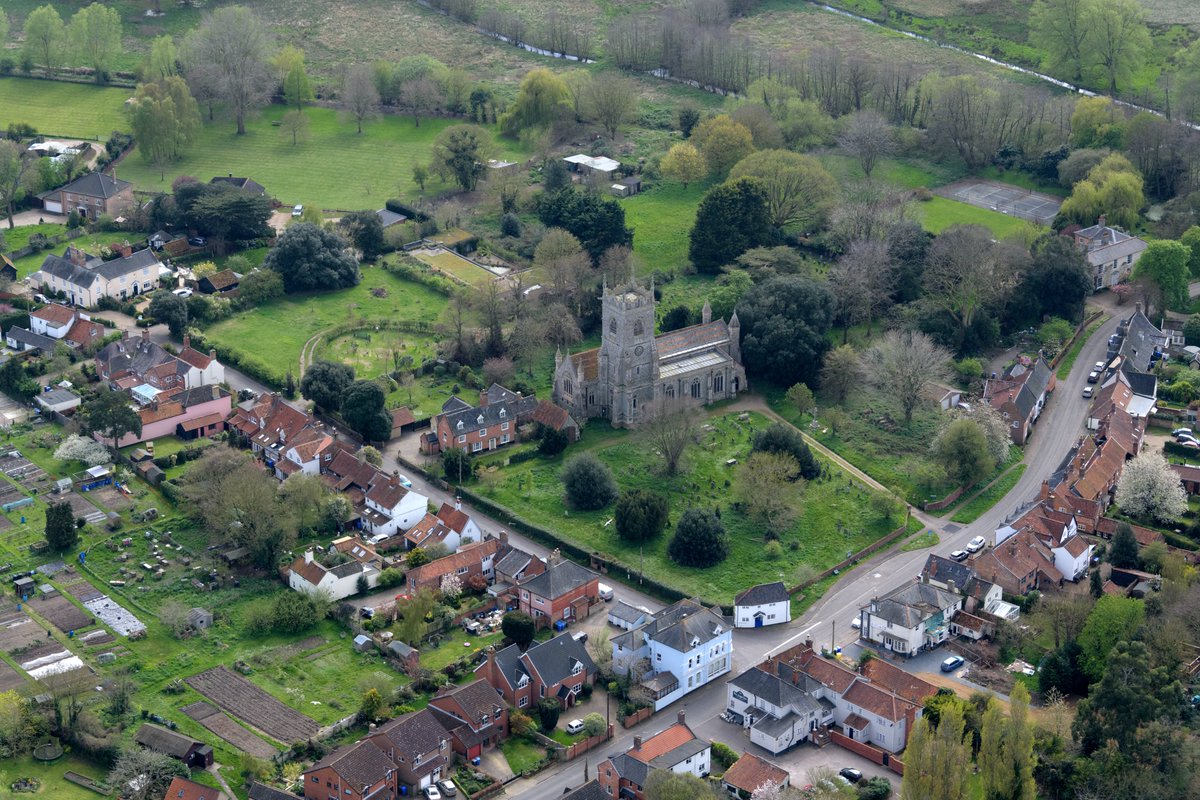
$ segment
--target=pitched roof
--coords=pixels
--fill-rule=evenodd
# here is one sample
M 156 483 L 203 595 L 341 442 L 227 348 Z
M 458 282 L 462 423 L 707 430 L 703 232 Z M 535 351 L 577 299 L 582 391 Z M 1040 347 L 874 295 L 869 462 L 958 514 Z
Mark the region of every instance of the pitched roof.
M 761 584 L 748 588 L 735 597 L 735 606 L 746 606 L 761 605 L 782 602 L 790 602 L 790 596 L 784 583 L 780 582 Z
M 1119 351 L 1120 355 L 1134 367 L 1136 372 L 1148 372 L 1152 356 L 1167 345 L 1167 337 L 1138 309 L 1122 325 L 1125 330 Z
M 194 747 L 202 743 L 182 734 L 157 725 L 146 723 L 141 726 L 136 733 L 134 739 L 137 743 L 151 750 L 183 760 Z
M 494 557 L 499 549 L 499 541 L 495 539 L 488 539 L 482 542 L 471 543 L 463 547 L 457 552 L 427 563 L 407 573 L 411 585 L 424 585 L 439 579 L 443 575 L 457 571 L 461 567 L 480 564 L 488 557 Z
M 219 790 L 179 777 L 174 777 L 164 796 L 164 800 L 228 800 L 227 796 Z
M 603 787 L 599 784 L 598 780 L 594 779 L 582 786 L 563 795 L 559 800 L 612 800 Z
M 707 323 L 691 326 L 656 336 L 655 345 L 660 359 L 664 361 L 683 356 L 695 350 L 729 342 L 729 329 L 723 320 L 718 319 Z
M 496 562 L 495 567 L 495 571 L 500 574 L 512 576 L 520 572 L 533 561 L 534 557 L 530 554 L 518 548 L 512 548 L 503 557 Z
M 862 668 L 862 674 L 874 684 L 913 703 L 920 704 L 927 698 L 937 693 L 938 687 L 883 659 L 874 658 L 867 661 Z
M 844 702 L 866 709 L 879 716 L 894 722 L 903 719 L 906 713 L 918 706 L 900 697 L 873 685 L 864 680 L 856 680 L 843 697 Z
M 552 686 L 571 676 L 578 665 L 587 673 L 596 673 L 596 666 L 589 655 L 583 642 L 576 640 L 571 634 L 563 633 L 551 639 L 536 645 L 525 652 L 522 659 L 528 667 L 532 668 L 545 685 Z
M 443 416 L 452 431 L 470 431 L 506 422 L 517 423 L 520 418 L 528 416 L 536 408 L 538 401 L 533 395 L 516 398 L 515 393 L 509 393 L 513 395 L 511 399 L 498 400 L 480 408 L 467 405 L 464 409 L 455 405 L 455 410 L 447 411 L 443 408 Z M 504 392 L 509 392 L 501 387 L 497 387 Z M 461 422 L 462 428 L 458 427 Z
M 446 738 L 446 730 L 427 708 L 403 716 L 384 724 L 378 729 L 377 734 L 386 738 L 396 749 L 397 753 L 408 760 L 417 755 L 440 749 L 440 743 Z
M 645 740 L 640 747 L 627 751 L 627 755 L 655 769 L 668 769 L 711 747 L 710 743 L 698 739 L 686 723 L 678 722 Z
M 236 273 L 230 269 L 223 269 L 205 277 L 214 290 L 220 291 L 239 284 L 240 279 Z
M 751 794 L 761 785 L 783 786 L 789 781 L 789 772 L 751 753 L 745 753 L 727 769 L 722 777 L 724 783 Z
M 401 427 L 405 425 L 409 425 L 415 422 L 415 418 L 411 409 L 406 406 L 402 406 L 391 410 L 392 422 L 393 429 Z
M 974 569 L 970 565 L 952 560 L 935 554 L 930 554 L 921 573 L 931 581 L 947 585 L 952 580 L 959 591 L 964 590 L 974 573 Z
M 13 325 L 5 335 L 14 341 L 29 347 L 50 351 L 54 349 L 57 340 L 43 335 L 34 333 L 30 330 Z
M 330 768 L 340 776 L 343 782 L 359 790 L 373 785 L 384 779 L 395 767 L 394 762 L 371 738 L 336 750 L 320 760 L 305 772 L 309 773 L 324 768 Z M 387 724 L 391 726 L 405 718 Z M 428 715 L 428 711 L 416 712 Z M 435 722 L 437 729 L 442 730 Z M 383 732 L 385 725 L 379 732 Z
M 531 421 L 556 430 L 562 430 L 573 425 L 574 423 L 568 412 L 563 408 L 548 400 L 541 400 L 530 416 Z
M 758 667 L 749 668 L 728 683 L 780 708 L 794 706 L 799 709 L 815 710 L 818 704 L 816 700 L 804 690 Z
M 622 779 L 627 780 L 639 787 L 645 786 L 650 770 L 647 764 L 635 758 L 628 753 L 623 753 L 609 757 L 614 770 Z
M 69 323 L 75 318 L 75 311 L 68 307 L 56 303 L 52 303 L 36 310 L 30 313 L 30 317 L 39 319 L 47 322 L 56 327 L 60 327 Z
M 913 583 L 902 586 L 875 602 L 875 609 L 871 613 L 889 622 L 910 629 L 915 628 L 934 616 L 950 608 L 960 601 L 960 596 L 926 583 Z
M 556 564 L 548 566 L 545 572 L 524 581 L 520 584 L 521 589 L 548 599 L 558 598 L 599 578 L 598 574 L 569 560 L 564 560 Z
M 38 196 L 43 198 L 59 192 L 65 192 L 106 199 L 114 196 L 127 187 L 132 186 L 131 182 L 114 178 L 109 175 L 97 172 L 91 172 L 59 188 L 45 192 Z
M 271 787 L 255 781 L 250 786 L 248 796 L 248 800 L 296 800 L 296 795 Z
M 492 723 L 494 715 L 504 709 L 504 702 L 493 687 L 484 679 L 480 678 L 462 686 L 446 686 L 434 697 L 432 702 L 445 699 L 452 701 L 460 708 L 465 715 L 463 721 L 474 727 Z
M 611 605 L 608 611 L 608 615 L 617 619 L 632 623 L 647 616 L 645 612 L 621 600 L 618 600 Z
M 381 472 L 377 479 L 373 480 L 365 495 L 367 499 L 377 504 L 384 509 L 394 509 L 410 491 L 393 476 L 386 476 Z
M 207 354 L 201 352 L 193 348 L 189 344 L 181 349 L 177 357 L 188 364 L 200 370 L 206 369 L 215 359 Z
M 77 319 L 68 330 L 64 338 L 68 341 L 79 346 L 85 346 L 103 338 L 106 330 L 103 325 L 89 320 Z
M 247 177 L 243 177 L 226 176 L 224 177 L 215 177 L 210 180 L 210 184 L 225 184 L 233 186 L 247 193 L 254 195 L 260 195 L 265 194 L 265 188 L 254 180 Z

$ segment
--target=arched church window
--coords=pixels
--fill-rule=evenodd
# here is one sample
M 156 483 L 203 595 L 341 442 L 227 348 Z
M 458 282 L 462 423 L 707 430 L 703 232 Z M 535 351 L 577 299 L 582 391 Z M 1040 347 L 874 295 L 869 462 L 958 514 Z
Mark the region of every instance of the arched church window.
M 640 336 L 644 334 L 644 326 L 642 320 L 636 320 L 634 327 L 634 336 Z

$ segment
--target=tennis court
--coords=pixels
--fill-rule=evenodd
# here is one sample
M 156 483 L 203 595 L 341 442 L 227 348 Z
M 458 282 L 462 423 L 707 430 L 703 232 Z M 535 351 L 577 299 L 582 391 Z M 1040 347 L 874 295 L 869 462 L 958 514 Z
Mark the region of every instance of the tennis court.
M 972 180 L 955 182 L 936 191 L 939 195 L 990 210 L 1028 220 L 1048 226 L 1060 209 L 1063 200 L 1053 196 L 1002 183 Z

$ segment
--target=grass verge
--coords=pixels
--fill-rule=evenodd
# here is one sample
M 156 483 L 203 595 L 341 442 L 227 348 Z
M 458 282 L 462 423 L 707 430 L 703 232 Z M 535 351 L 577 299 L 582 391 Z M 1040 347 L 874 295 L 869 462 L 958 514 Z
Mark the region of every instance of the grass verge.
M 1020 463 L 1008 470 L 982 491 L 977 494 L 961 506 L 950 519 L 954 522 L 964 524 L 974 522 L 978 517 L 991 508 L 1012 490 L 1017 484 L 1027 467 L 1025 463 Z
M 900 548 L 901 552 L 909 552 L 929 548 L 935 546 L 940 543 L 940 539 L 937 533 L 931 530 L 927 531 L 911 539 L 905 543 Z
M 520 737 L 513 737 L 508 739 L 501 744 L 501 749 L 513 773 L 519 776 L 532 769 L 545 758 L 546 754 L 544 749 Z
M 1103 316 L 1094 322 L 1084 331 L 1083 335 L 1078 338 L 1060 363 L 1056 371 L 1056 377 L 1060 380 L 1065 380 L 1068 376 L 1083 347 L 1094 333 L 1109 317 Z

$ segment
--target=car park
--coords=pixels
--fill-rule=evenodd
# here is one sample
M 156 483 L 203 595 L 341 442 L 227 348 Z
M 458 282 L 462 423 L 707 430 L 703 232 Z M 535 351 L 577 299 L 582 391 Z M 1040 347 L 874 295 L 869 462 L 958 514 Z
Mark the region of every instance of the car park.
M 436 782 L 438 787 L 444 796 L 449 797 L 453 797 L 457 796 L 457 787 L 453 780 L 448 779 Z
M 565 730 L 569 735 L 575 735 L 584 731 L 584 722 L 580 719 L 574 719 L 567 723 Z
M 442 794 L 436 785 L 432 784 L 424 788 L 423 793 L 427 800 L 442 800 Z
M 950 559 L 959 562 L 965 561 L 969 555 L 967 551 L 959 549 L 960 550 L 955 550 L 950 553 Z
M 1086 399 L 1090 399 L 1093 395 L 1094 391 L 1092 386 L 1085 386 L 1082 392 L 1082 397 Z
M 986 540 L 981 536 L 976 536 L 970 540 L 966 546 L 967 552 L 974 553 L 978 552 L 984 548 L 986 544 Z
M 955 655 L 947 658 L 942 661 L 940 668 L 943 673 L 949 673 L 954 671 L 961 667 L 965 663 L 963 657 Z
M 863 774 L 861 771 L 855 768 L 846 767 L 839 770 L 838 775 L 853 783 L 857 783 L 862 780 Z

